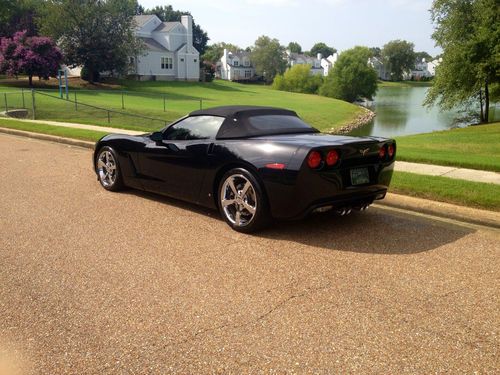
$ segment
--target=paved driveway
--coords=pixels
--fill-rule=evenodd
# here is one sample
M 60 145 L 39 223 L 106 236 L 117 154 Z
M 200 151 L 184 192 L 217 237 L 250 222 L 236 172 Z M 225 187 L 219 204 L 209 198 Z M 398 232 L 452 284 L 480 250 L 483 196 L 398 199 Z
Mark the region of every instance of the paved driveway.
M 500 232 L 452 224 L 378 208 L 344 218 L 318 216 L 302 222 L 282 223 L 253 237 L 231 231 L 216 213 L 158 196 L 134 192 L 110 193 L 100 188 L 91 169 L 91 151 L 62 145 L 0 134 L 0 369 L 21 367 L 27 373 L 58 374 L 256 372 L 385 373 L 498 372 Z

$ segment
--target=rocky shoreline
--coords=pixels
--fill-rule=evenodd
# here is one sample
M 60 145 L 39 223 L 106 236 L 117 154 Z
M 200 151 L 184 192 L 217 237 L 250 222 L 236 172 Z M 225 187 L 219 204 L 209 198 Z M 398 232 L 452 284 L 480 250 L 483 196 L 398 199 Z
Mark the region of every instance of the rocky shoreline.
M 362 107 L 363 112 L 359 115 L 351 122 L 337 129 L 332 129 L 327 133 L 334 134 L 349 134 L 352 130 L 357 129 L 366 125 L 372 121 L 376 115 L 375 112 Z

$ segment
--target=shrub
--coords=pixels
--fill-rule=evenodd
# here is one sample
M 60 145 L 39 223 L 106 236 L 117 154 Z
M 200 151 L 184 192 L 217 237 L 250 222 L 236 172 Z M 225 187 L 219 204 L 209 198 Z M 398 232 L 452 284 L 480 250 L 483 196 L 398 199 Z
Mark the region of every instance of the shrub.
M 323 80 L 321 75 L 311 75 L 311 65 L 297 64 L 290 68 L 282 75 L 277 75 L 273 82 L 273 88 L 278 90 L 285 91 L 314 94 L 317 93 L 319 88 L 322 84 Z

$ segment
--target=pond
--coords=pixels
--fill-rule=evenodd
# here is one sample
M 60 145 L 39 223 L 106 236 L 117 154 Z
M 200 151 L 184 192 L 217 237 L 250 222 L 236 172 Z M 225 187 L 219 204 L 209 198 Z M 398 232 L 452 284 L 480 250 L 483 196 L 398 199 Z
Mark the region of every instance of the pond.
M 422 105 L 429 87 L 383 87 L 378 90 L 373 103 L 369 108 L 376 113 L 375 119 L 369 124 L 350 133 L 352 135 L 371 135 L 389 137 L 429 132 L 449 129 L 457 126 L 455 119 L 460 116 L 459 110 L 447 111 L 441 112 L 438 107 L 427 108 Z M 500 118 L 500 112 L 495 116 Z

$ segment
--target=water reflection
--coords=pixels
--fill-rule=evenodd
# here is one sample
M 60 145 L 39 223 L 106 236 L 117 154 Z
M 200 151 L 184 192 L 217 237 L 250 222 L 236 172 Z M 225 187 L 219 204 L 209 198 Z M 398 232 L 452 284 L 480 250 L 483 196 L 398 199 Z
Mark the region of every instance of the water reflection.
M 428 89 L 427 87 L 387 87 L 379 89 L 371 108 L 377 115 L 372 123 L 360 129 L 353 131 L 351 135 L 369 135 L 386 136 L 390 137 L 394 136 L 421 133 L 448 129 L 454 126 L 454 119 L 459 116 L 459 110 L 440 112 L 437 107 L 429 109 L 422 105 Z

